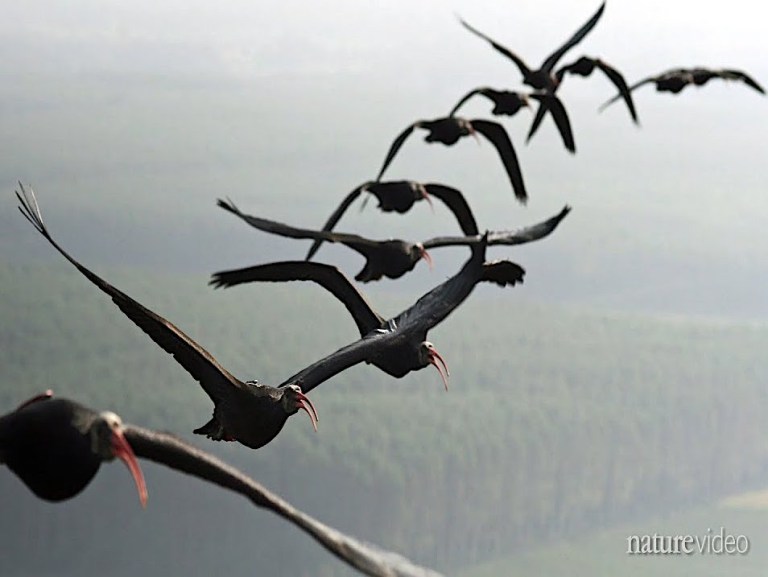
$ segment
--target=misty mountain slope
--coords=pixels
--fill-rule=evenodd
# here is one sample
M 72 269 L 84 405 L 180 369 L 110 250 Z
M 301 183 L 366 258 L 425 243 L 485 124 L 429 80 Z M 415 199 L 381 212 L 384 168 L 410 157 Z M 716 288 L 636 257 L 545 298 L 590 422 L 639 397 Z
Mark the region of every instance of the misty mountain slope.
M 763 325 L 667 317 L 647 318 L 531 304 L 514 292 L 484 286 L 430 336 L 451 366 L 451 390 L 446 394 L 435 371 L 421 371 L 397 381 L 365 366 L 343 373 L 312 393 L 321 418 L 317 435 L 302 419 L 291 419 L 277 439 L 259 452 L 194 437 L 193 441 L 229 460 L 325 522 L 446 571 L 503 555 L 526 544 L 588 531 L 660 510 L 684 509 L 722 494 L 768 481 L 768 452 L 760 440 L 768 434 L 765 353 L 768 331 Z M 107 550 L 123 574 L 176 565 L 192 576 L 213 569 L 228 550 L 227 565 L 232 575 L 251 574 L 254 563 L 284 563 L 299 575 L 315 560 L 332 573 L 339 567 L 313 544 L 306 544 L 279 520 L 158 470 L 150 479 L 150 510 L 141 512 L 118 466 L 103 470 L 92 488 L 64 508 L 39 504 L 4 470 L 0 476 L 8 510 L 0 528 L 4 539 L 3 574 L 67 570 L 72 574 L 103 562 Z M 0 404 L 10 408 L 27 395 L 47 387 L 97 407 L 110 407 L 131 422 L 169 430 L 186 437 L 210 416 L 211 404 L 197 384 L 94 289 L 66 267 L 4 265 L 2 271 L 3 297 L 0 308 Z M 108 279 L 177 323 L 238 375 L 273 383 L 355 337 L 355 328 L 340 305 L 311 286 L 263 286 L 213 292 L 197 275 L 161 275 L 126 268 L 98 270 Z M 400 310 L 413 296 L 376 294 L 377 307 L 390 314 Z M 112 495 L 107 479 L 115 481 L 116 502 L 104 508 Z M 7 524 L 16 518 L 25 518 L 23 532 Z M 86 517 L 73 519 L 65 512 L 71 507 Z M 116 514 L 124 525 L 110 536 Z M 143 549 L 147 554 L 131 559 L 130 551 Z M 117 547 L 118 536 L 131 546 Z

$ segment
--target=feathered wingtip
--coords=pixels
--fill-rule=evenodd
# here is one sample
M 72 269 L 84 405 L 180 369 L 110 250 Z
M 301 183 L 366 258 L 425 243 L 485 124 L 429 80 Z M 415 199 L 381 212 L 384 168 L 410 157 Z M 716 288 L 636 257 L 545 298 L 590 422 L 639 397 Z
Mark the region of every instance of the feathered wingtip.
M 21 213 L 35 228 L 40 233 L 47 237 L 49 236 L 48 232 L 44 224 L 40 210 L 34 193 L 31 187 L 27 190 L 21 182 L 22 181 L 18 181 L 20 191 L 14 191 L 21 205 L 18 208 Z
M 237 215 L 241 214 L 239 210 L 232 200 L 228 197 L 226 201 L 221 199 L 217 199 L 217 206 L 223 209 L 233 213 Z
M 525 270 L 518 264 L 508 260 L 499 260 L 490 262 L 484 264 L 482 280 L 488 282 L 494 283 L 502 287 L 509 286 L 513 286 L 519 283 L 522 284 L 524 281 Z

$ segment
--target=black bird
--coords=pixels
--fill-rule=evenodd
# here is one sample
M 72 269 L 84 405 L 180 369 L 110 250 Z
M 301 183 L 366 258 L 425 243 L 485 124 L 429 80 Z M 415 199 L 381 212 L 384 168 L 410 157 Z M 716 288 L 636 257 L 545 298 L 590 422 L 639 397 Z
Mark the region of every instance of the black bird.
M 131 446 L 124 436 L 124 428 L 119 417 L 111 412 L 98 413 L 69 400 L 52 398 L 52 392 L 48 391 L 27 401 L 15 410 L 0 418 L 0 464 L 5 464 L 36 495 L 42 499 L 55 502 L 69 499 L 80 493 L 90 482 L 97 472 L 102 462 L 118 458 L 126 464 L 135 482 L 142 506 L 146 506 L 147 494 L 145 482 Z
M 531 69 L 521 57 L 476 29 L 460 18 L 461 24 L 471 32 L 490 43 L 496 50 L 514 62 L 522 74 L 524 84 L 528 85 L 537 90 L 553 91 L 557 87 L 558 80 L 554 74 L 554 68 L 565 53 L 580 42 L 592 29 L 601 17 L 605 7 L 604 1 L 595 14 L 561 46 L 546 58 L 539 69 Z
M 431 120 L 419 120 L 410 125 L 397 136 L 390 148 L 376 180 L 380 181 L 383 174 L 404 142 L 416 128 L 422 128 L 428 131 L 425 142 L 439 142 L 449 146 L 454 144 L 462 137 L 471 135 L 477 138 L 478 132 L 490 141 L 496 149 L 501 159 L 509 178 L 516 197 L 521 203 L 525 203 L 527 196 L 518 159 L 508 134 L 502 125 L 495 122 L 479 119 L 469 120 L 454 116 L 450 116 Z
M 760 93 L 765 95 L 765 90 L 752 78 L 744 72 L 732 69 L 710 69 L 699 67 L 697 68 L 679 68 L 670 70 L 657 75 L 648 77 L 637 82 L 629 87 L 630 92 L 646 84 L 654 83 L 657 92 L 669 92 L 675 94 L 679 93 L 688 85 L 702 86 L 712 79 L 717 78 L 730 81 L 741 81 Z M 600 106 L 601 110 L 623 97 L 621 92 Z
M 417 201 L 425 200 L 432 206 L 431 197 L 439 198 L 453 213 L 465 235 L 473 235 L 478 234 L 478 229 L 473 215 L 462 193 L 458 190 L 441 184 L 431 183 L 424 184 L 413 181 L 399 181 L 367 182 L 357 187 L 345 197 L 323 226 L 324 231 L 332 231 L 334 227 L 347 209 L 363 192 L 367 192 L 375 196 L 378 201 L 378 208 L 384 212 L 407 213 Z M 317 239 L 312 245 L 305 259 L 310 261 L 324 240 Z
M 231 200 L 225 201 L 218 199 L 218 206 L 234 214 L 255 228 L 270 233 L 297 239 L 313 239 L 343 244 L 361 254 L 366 260 L 365 266 L 354 278 L 360 282 L 369 282 L 384 277 L 395 279 L 412 270 L 422 258 L 432 267 L 432 261 L 427 249 L 449 246 L 470 245 L 482 243 L 482 235 L 436 237 L 422 242 L 414 243 L 398 239 L 392 239 L 380 241 L 369 239 L 358 235 L 296 228 L 285 224 L 245 214 L 240 211 Z M 566 206 L 558 214 L 543 222 L 533 226 L 513 231 L 494 231 L 488 233 L 487 245 L 513 245 L 522 244 L 538 240 L 550 234 L 570 211 L 570 207 Z
M 458 273 L 420 298 L 415 304 L 392 319 L 386 320 L 372 308 L 365 297 L 343 273 L 333 266 L 308 261 L 287 261 L 214 274 L 210 283 L 216 287 L 228 287 L 243 283 L 258 281 L 281 282 L 299 280 L 306 280 L 318 283 L 340 300 L 353 317 L 362 338 L 344 347 L 297 373 L 281 385 L 300 384 L 303 390 L 308 391 L 345 369 L 364 361 L 374 365 L 391 376 L 399 378 L 414 370 L 418 370 L 431 364 L 437 369 L 447 390 L 448 367 L 431 342 L 425 341 L 428 331 L 441 322 L 467 298 L 479 281 L 493 282 L 501 286 L 512 285 L 523 281 L 524 269 L 511 261 L 484 262 L 486 240 L 472 246 L 472 255 Z
M 530 99 L 538 100 L 539 104 L 537 118 L 539 114 L 543 117 L 546 111 L 550 111 L 565 146 L 570 152 L 575 152 L 575 144 L 568 114 L 562 102 L 552 93 L 543 92 L 539 93 L 524 93 L 512 91 L 501 91 L 488 87 L 482 87 L 469 92 L 455 105 L 449 116 L 453 116 L 464 103 L 475 95 L 482 95 L 494 102 L 493 115 L 506 115 L 511 116 L 515 114 L 523 107 L 530 107 Z M 532 136 L 529 132 L 528 140 Z
M 562 81 L 566 74 L 573 74 L 585 77 L 590 76 L 595 69 L 601 70 L 618 89 L 620 97 L 624 99 L 635 125 L 639 122 L 630 91 L 622 74 L 616 69 L 601 59 L 582 56 L 576 61 L 557 70 L 555 74 L 557 82 L 553 91 L 556 92 L 562 84 Z M 531 139 L 537 130 L 549 107 L 542 103 L 538 109 L 528 134 L 527 141 Z M 555 112 L 550 104 L 549 108 L 555 116 Z
M 159 315 L 148 309 L 83 266 L 55 242 L 45 226 L 33 192 L 25 190 L 20 182 L 21 193 L 16 192 L 20 203 L 19 209 L 41 235 L 87 278 L 102 291 L 107 294 L 123 313 L 158 345 L 175 359 L 202 387 L 214 403 L 213 418 L 193 433 L 205 435 L 214 440 L 237 441 L 250 448 L 257 449 L 271 441 L 280 431 L 288 418 L 300 409 L 307 412 L 316 431 L 317 413 L 313 405 L 298 386 L 276 388 L 253 381 L 240 381 L 219 364 L 213 356 L 174 325 Z

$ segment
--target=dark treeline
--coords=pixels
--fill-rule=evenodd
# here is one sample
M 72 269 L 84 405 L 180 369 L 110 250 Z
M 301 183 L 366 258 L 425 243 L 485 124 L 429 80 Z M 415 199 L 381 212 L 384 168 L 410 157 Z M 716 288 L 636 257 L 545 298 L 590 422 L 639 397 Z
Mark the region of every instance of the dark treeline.
M 446 395 L 436 372 L 425 370 L 396 382 L 363 365 L 320 386 L 312 395 L 320 413 L 320 432 L 315 434 L 304 419 L 291 419 L 277 441 L 256 452 L 191 436 L 191 430 L 209 419 L 210 403 L 197 384 L 124 319 L 109 302 L 74 274 L 15 265 L 0 267 L 3 289 L 0 317 L 0 404 L 5 411 L 27 395 L 48 387 L 96 407 L 110 408 L 136 424 L 171 430 L 215 452 L 325 522 L 447 572 L 509 553 L 537 541 L 565 537 L 661 511 L 681 509 L 768 481 L 768 450 L 765 446 L 768 367 L 763 361 L 768 339 L 768 327 L 710 321 L 607 315 L 526 304 L 522 297 L 482 288 L 432 336 L 451 367 L 451 389 Z M 2 501 L 0 575 L 91 574 L 100 568 L 112 575 L 165 573 L 199 575 L 221 570 L 237 575 L 267 574 L 273 562 L 292 575 L 335 575 L 347 570 L 280 520 L 200 484 L 147 466 L 150 504 L 143 512 L 119 465 L 106 467 L 86 493 L 66 505 L 39 504 L 10 474 L 0 475 Z M 171 318 L 241 376 L 274 382 L 355 337 L 355 327 L 340 307 L 329 305 L 321 292 L 289 286 L 212 292 L 203 279 L 136 275 L 124 270 L 104 275 Z M 377 293 L 382 310 L 397 311 L 402 302 Z M 492 314 L 501 321 L 488 328 L 482 321 Z

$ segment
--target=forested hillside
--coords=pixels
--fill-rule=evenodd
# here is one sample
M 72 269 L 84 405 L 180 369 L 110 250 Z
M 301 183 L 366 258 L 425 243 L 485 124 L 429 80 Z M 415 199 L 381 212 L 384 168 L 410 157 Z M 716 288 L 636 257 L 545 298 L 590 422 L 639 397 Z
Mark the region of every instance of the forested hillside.
M 303 416 L 293 417 L 276 441 L 259 451 L 194 437 L 192 441 L 223 456 L 323 521 L 448 572 L 507 554 L 525 545 L 605 527 L 662 510 L 681 509 L 768 481 L 767 365 L 768 327 L 701 319 L 645 318 L 543 306 L 524 301 L 511 289 L 481 286 L 465 305 L 429 336 L 451 367 L 451 389 L 445 393 L 437 373 L 429 369 L 396 381 L 365 365 L 344 373 L 311 393 L 321 417 L 317 435 Z M 278 561 L 297 575 L 340 574 L 340 565 L 279 520 L 149 466 L 150 508 L 141 512 L 121 467 L 109 465 L 83 496 L 63 506 L 37 504 L 7 471 L 0 471 L 3 535 L 0 574 L 15 575 L 92 572 L 97 551 L 110 550 L 113 575 L 170 571 L 198 576 L 217 569 L 244 576 Z M 136 424 L 168 429 L 187 438 L 210 417 L 211 403 L 197 384 L 120 313 L 108 299 L 64 264 L 44 268 L 0 264 L 0 408 L 7 411 L 29 394 L 48 387 L 93 406 L 112 409 Z M 317 287 L 304 285 L 243 287 L 215 292 L 199 277 L 149 275 L 142 271 L 99 269 L 99 273 L 188 332 L 238 376 L 274 383 L 357 336 L 344 308 Z M 394 314 L 407 304 L 406 296 L 388 297 L 378 290 L 374 300 L 384 314 Z M 82 547 L 78 556 L 64 553 Z M 311 560 L 323 565 L 309 570 Z

